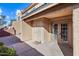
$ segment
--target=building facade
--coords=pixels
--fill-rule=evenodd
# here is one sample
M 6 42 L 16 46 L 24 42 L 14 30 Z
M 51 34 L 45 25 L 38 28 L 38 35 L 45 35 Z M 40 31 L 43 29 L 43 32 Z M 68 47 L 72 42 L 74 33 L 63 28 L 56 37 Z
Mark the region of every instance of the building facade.
M 66 44 L 68 45 L 66 46 L 68 46 L 72 49 L 73 49 L 72 53 L 74 54 L 72 55 L 79 55 L 79 49 L 78 51 L 79 45 L 78 47 L 79 42 L 78 44 L 79 38 L 78 40 L 79 36 L 77 35 L 79 35 L 78 31 L 79 32 L 78 28 L 79 30 L 78 24 L 79 26 L 79 4 L 75 3 L 40 3 L 42 4 L 36 3 L 32 3 L 30 6 L 22 11 L 21 19 L 21 23 L 19 24 L 21 24 L 21 28 L 20 33 L 21 31 L 22 39 L 23 41 L 32 40 L 40 43 L 40 44 L 44 43 L 57 42 L 57 44 L 63 44 L 61 45 Z

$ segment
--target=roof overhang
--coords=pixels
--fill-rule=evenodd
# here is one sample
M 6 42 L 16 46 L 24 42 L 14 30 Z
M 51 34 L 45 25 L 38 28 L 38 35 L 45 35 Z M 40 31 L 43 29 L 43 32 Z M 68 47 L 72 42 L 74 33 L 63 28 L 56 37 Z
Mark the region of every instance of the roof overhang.
M 27 18 L 32 16 L 43 11 L 47 9 L 55 6 L 59 4 L 60 3 L 52 3 L 51 5 L 47 6 L 47 7 L 40 10 L 31 14 L 27 16 L 22 18 L 22 20 L 24 19 L 28 19 Z

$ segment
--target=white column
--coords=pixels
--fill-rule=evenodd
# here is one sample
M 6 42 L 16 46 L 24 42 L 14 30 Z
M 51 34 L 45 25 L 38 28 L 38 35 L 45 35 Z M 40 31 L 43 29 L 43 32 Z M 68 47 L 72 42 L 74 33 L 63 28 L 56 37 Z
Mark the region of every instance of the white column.
M 73 11 L 73 55 L 75 56 L 79 56 L 79 8 L 78 8 L 74 10 Z

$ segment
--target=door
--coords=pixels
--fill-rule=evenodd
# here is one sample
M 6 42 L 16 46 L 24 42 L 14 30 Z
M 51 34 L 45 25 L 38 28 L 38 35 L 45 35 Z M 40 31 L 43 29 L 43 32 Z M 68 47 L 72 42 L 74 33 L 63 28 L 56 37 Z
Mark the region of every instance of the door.
M 58 24 L 53 24 L 53 26 L 52 30 L 53 28 L 52 33 L 52 37 L 53 35 L 52 39 L 56 41 L 58 37 Z
M 68 33 L 68 24 L 66 23 L 62 23 L 58 24 L 53 24 L 53 39 L 58 41 L 59 42 L 64 43 L 68 42 L 68 35 L 67 37 Z
M 67 37 L 68 31 L 68 24 L 61 24 L 61 38 L 64 44 L 65 43 L 68 41 L 68 35 Z

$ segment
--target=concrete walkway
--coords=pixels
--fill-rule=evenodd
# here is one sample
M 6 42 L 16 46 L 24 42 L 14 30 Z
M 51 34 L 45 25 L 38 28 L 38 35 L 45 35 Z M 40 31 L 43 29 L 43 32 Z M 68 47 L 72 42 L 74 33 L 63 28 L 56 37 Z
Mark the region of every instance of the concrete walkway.
M 73 56 L 73 48 L 71 47 L 66 43 L 63 43 L 59 44 L 59 46 L 65 56 Z
M 1 31 L 0 33 L 1 33 L 1 36 L 0 36 L 0 42 L 3 42 L 5 44 L 5 46 L 10 47 L 10 48 L 15 48 L 16 51 L 18 56 L 19 55 L 19 56 L 42 56 L 45 55 L 45 56 L 63 56 L 63 54 L 60 48 L 59 48 L 58 43 L 56 42 L 56 40 L 54 40 L 48 43 L 39 43 L 31 40 L 28 41 L 24 41 L 24 42 L 20 40 L 25 40 L 21 38 L 21 36 L 18 34 L 15 36 L 12 35 L 10 36 L 8 35 L 8 32 L 5 31 Z M 19 39 L 19 38 L 21 38 L 21 39 Z M 27 39 L 26 37 L 25 39 Z M 20 37 L 18 38 L 18 37 Z M 6 33 L 6 34 L 5 34 Z M 9 33 L 10 34 L 10 33 Z M 5 35 L 4 34 L 5 34 Z
M 58 42 L 54 41 L 47 43 L 40 44 L 39 42 L 39 44 L 35 43 L 33 43 L 35 42 L 31 40 L 27 41 L 24 42 L 20 41 L 20 39 L 15 36 L 9 36 L 5 37 L 0 37 L 0 42 L 3 42 L 6 46 L 11 48 L 15 48 L 15 49 L 17 53 L 17 55 L 22 56 L 44 56 L 42 55 L 49 56 L 63 56 L 63 54 L 61 50 L 57 44 L 57 43 Z
M 2 42 L 6 45 L 5 46 L 12 48 L 16 48 L 15 49 L 17 53 L 17 55 L 22 56 L 43 56 L 43 54 L 42 54 L 35 49 L 30 46 L 27 44 L 21 41 L 20 40 L 20 39 L 15 36 L 9 36 L 5 37 L 0 37 L 0 42 Z
M 30 40 L 28 41 L 26 41 L 26 43 L 36 49 L 44 55 L 47 56 L 64 56 L 64 55 L 59 47 L 57 42 L 56 41 L 52 41 L 48 43 L 35 44 L 34 41 Z

